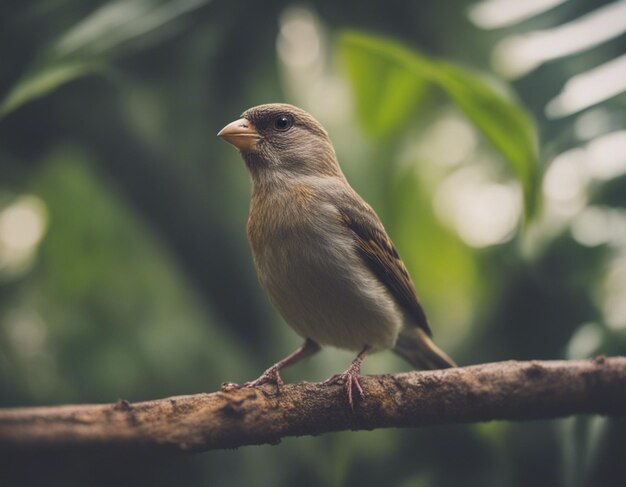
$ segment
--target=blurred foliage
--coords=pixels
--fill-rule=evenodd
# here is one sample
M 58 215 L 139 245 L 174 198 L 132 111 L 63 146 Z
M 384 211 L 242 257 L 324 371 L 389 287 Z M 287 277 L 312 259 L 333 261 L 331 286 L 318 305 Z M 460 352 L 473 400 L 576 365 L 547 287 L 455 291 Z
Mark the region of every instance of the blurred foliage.
M 575 358 L 626 352 L 626 251 L 624 199 L 626 180 L 616 165 L 608 177 L 595 167 L 616 158 L 613 150 L 593 159 L 592 141 L 622 128 L 626 106 L 623 93 L 577 115 L 549 120 L 543 108 L 573 74 L 587 70 L 622 52 L 624 36 L 589 51 L 543 64 L 522 78 L 507 83 L 494 69 L 489 56 L 499 40 L 576 20 L 605 2 L 574 0 L 533 18 L 494 30 L 481 30 L 467 19 L 475 0 L 444 0 L 372 2 L 317 0 L 301 5 L 282 0 L 258 2 L 191 0 L 42 0 L 34 2 L 7 0 L 0 8 L 0 407 L 149 398 L 214 390 L 222 381 L 247 381 L 293 349 L 300 341 L 281 321 L 258 287 L 244 233 L 250 184 L 238 154 L 214 134 L 250 105 L 283 100 L 310 110 L 328 129 L 347 177 L 380 214 L 414 278 L 439 342 L 461 365 L 495 360 Z M 45 468 L 0 464 L 1 485 L 168 485 L 252 485 L 555 486 L 617 485 L 625 478 L 623 424 L 598 418 L 572 418 L 562 421 L 451 426 L 414 430 L 384 430 L 287 439 L 279 446 L 252 447 L 159 461 L 131 458 L 95 462 L 67 460 Z M 319 380 L 346 367 L 351 355 L 331 349 L 284 374 L 286 381 Z M 388 352 L 366 360 L 366 373 L 386 373 L 409 368 Z
M 529 218 L 533 216 L 536 205 L 538 180 L 535 176 L 538 162 L 537 158 L 535 128 L 529 117 L 522 109 L 506 99 L 471 72 L 453 64 L 431 60 L 395 42 L 354 32 L 343 34 L 339 41 L 357 98 L 356 108 L 365 128 L 370 135 L 384 137 L 400 127 L 410 115 L 416 113 L 416 104 L 423 97 L 428 85 L 433 84 L 445 92 L 455 104 L 505 157 L 524 188 L 525 204 Z
M 176 19 L 208 2 L 208 0 L 178 0 L 166 2 L 160 2 L 152 0 L 119 0 L 106 3 L 92 12 L 63 34 L 57 41 L 43 47 L 35 60 L 0 103 L 0 116 L 4 116 L 21 105 L 46 94 L 77 78 L 102 71 L 106 62 L 112 58 L 132 52 L 134 42 L 142 44 L 158 42 L 163 34 L 160 30 L 170 30 L 177 28 L 173 24 Z

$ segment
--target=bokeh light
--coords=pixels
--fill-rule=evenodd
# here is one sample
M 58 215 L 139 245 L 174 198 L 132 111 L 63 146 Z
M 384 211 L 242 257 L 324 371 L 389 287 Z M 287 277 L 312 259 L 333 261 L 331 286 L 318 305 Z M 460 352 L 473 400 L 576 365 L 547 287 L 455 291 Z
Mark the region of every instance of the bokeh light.
M 451 175 L 443 182 L 437 191 L 434 204 L 438 215 L 453 228 L 468 245 L 479 248 L 502 243 L 510 240 L 513 236 L 521 215 L 521 194 L 518 186 L 512 183 L 498 183 L 489 180 L 484 170 L 479 167 L 468 167 L 459 170 Z
M 45 232 L 47 224 L 47 216 L 45 205 L 38 197 L 26 195 L 18 198 L 0 211 L 0 274 L 12 275 L 18 272 L 22 272 L 31 261 L 35 251 Z

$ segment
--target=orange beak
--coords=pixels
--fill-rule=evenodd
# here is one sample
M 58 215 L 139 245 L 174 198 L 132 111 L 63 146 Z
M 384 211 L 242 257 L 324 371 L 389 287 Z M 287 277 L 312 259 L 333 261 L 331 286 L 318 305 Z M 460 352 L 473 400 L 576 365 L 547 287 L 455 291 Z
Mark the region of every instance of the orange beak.
M 255 126 L 252 122 L 245 118 L 241 118 L 225 126 L 217 135 L 233 145 L 241 151 L 250 151 L 254 149 L 261 137 L 257 131 Z

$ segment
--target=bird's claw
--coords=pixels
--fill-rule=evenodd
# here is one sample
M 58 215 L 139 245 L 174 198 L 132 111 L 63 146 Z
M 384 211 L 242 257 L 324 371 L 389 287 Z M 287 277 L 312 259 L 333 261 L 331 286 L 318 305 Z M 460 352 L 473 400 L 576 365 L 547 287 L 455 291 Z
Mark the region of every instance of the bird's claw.
M 362 402 L 366 398 L 360 382 L 360 370 L 352 366 L 343 373 L 334 375 L 322 383 L 325 385 L 331 385 L 343 382 L 348 404 L 354 412 L 354 402 L 353 395 L 355 391 Z
M 335 374 L 323 382 L 322 385 L 333 385 L 343 381 L 344 379 L 343 374 Z
M 281 387 L 285 385 L 279 373 L 279 368 L 271 367 L 256 379 L 243 384 L 239 384 L 226 382 L 222 384 L 221 389 L 224 392 L 229 392 L 245 388 L 255 388 L 262 385 L 270 383 L 276 384 L 277 392 L 280 392 Z
M 281 387 L 285 385 L 279 373 L 279 369 L 274 367 L 269 367 L 261 376 L 254 380 L 244 383 L 242 387 L 247 387 L 254 388 L 268 383 L 272 383 L 276 385 L 278 392 L 280 392 Z

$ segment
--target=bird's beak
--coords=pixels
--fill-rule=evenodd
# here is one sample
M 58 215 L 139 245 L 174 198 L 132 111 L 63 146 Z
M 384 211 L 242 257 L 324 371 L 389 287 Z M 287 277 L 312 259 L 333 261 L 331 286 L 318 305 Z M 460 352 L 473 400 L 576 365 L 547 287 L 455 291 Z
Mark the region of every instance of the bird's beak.
M 241 118 L 225 126 L 217 135 L 233 145 L 243 151 L 249 151 L 255 148 L 260 138 L 260 136 L 254 124 L 246 118 Z

